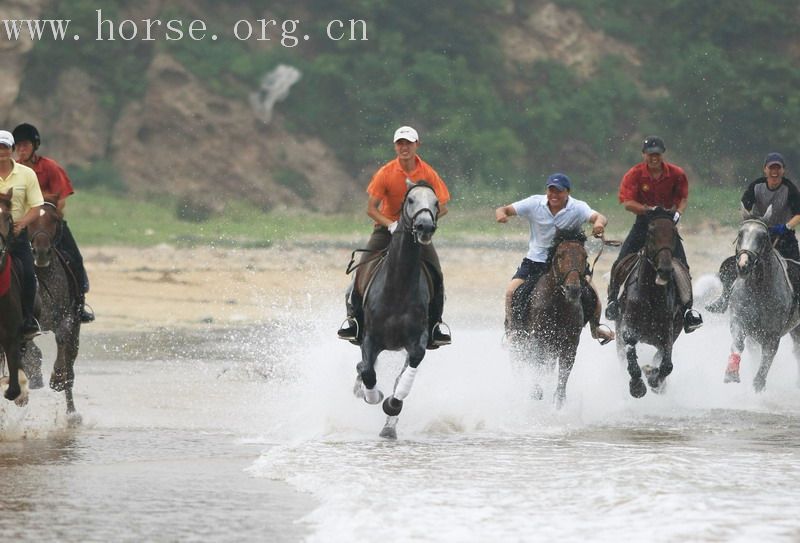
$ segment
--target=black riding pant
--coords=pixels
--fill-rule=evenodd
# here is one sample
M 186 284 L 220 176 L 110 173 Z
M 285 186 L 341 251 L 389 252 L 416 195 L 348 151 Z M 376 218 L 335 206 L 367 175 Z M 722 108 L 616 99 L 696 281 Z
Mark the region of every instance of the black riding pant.
M 444 300 L 443 276 L 437 253 L 432 243 L 421 247 L 421 260 L 427 264 L 431 273 L 434 289 L 429 306 L 429 316 L 432 323 L 440 322 L 443 314 Z M 378 252 L 382 251 L 388 247 L 391 241 L 392 235 L 385 226 L 375 226 L 366 246 L 366 250 Z M 351 297 L 352 306 L 348 307 L 348 314 L 360 319 L 362 312 L 362 300 L 354 288 Z
M 24 229 L 19 235 L 15 235 L 9 246 L 11 256 L 22 270 L 21 284 L 22 288 L 21 297 L 21 301 L 23 317 L 27 320 L 33 317 L 34 313 L 34 306 L 36 290 L 36 278 L 34 268 L 34 262 L 31 247 L 28 238 L 27 233 Z
M 83 258 L 72 234 L 65 220 L 61 224 L 62 229 L 60 237 L 58 241 L 57 247 L 64 255 L 70 268 L 76 279 L 82 294 L 89 291 L 89 285 L 88 276 L 84 267 Z

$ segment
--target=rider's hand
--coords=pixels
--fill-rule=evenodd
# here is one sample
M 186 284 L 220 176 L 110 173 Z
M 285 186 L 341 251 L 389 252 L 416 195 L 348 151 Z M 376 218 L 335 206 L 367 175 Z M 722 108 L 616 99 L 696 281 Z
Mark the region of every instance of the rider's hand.
M 593 236 L 597 238 L 603 236 L 604 232 L 604 226 L 602 225 L 594 225 L 592 231 Z
M 774 225 L 769 228 L 769 232 L 775 235 L 781 235 L 785 234 L 789 232 L 789 228 L 784 224 L 777 224 L 779 225 Z
M 398 221 L 394 221 L 387 227 L 390 233 L 393 234 L 395 231 L 398 225 Z
M 678 223 L 681 217 L 681 213 L 677 211 L 674 214 L 673 218 L 673 222 L 676 224 Z

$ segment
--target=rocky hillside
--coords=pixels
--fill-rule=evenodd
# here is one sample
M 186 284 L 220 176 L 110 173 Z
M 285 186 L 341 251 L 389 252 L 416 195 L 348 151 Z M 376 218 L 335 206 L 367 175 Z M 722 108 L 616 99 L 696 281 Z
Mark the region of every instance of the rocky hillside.
M 310 41 L 302 47 L 282 47 L 279 29 L 271 41 L 168 43 L 164 40 L 98 43 L 10 40 L 0 35 L 0 119 L 7 129 L 24 120 L 37 125 L 43 133 L 43 152 L 69 166 L 80 190 L 82 172 L 96 184 L 104 184 L 103 175 L 113 176 L 133 197 L 171 195 L 221 208 L 231 199 L 247 199 L 265 209 L 306 208 L 327 212 L 364 205 L 360 196 L 372 170 L 392 156 L 391 128 L 406 121 L 418 126 L 423 134 L 423 153 L 457 189 L 508 187 L 560 168 L 594 180 L 597 189 L 612 187 L 627 164 L 637 159 L 637 143 L 645 132 L 659 132 L 672 142 L 671 156 L 699 177 L 721 183 L 735 175 L 744 151 L 759 156 L 771 140 L 754 127 L 772 124 L 790 156 L 789 144 L 798 138 L 785 121 L 799 106 L 781 91 L 753 85 L 721 85 L 748 75 L 731 73 L 742 66 L 755 74 L 766 55 L 749 60 L 740 51 L 773 45 L 738 40 L 738 50 L 726 51 L 732 28 L 718 30 L 713 18 L 697 19 L 698 31 L 684 21 L 674 22 L 690 39 L 661 42 L 658 49 L 642 48 L 638 34 L 625 33 L 625 25 L 636 28 L 640 8 L 615 9 L 613 1 L 465 0 L 457 8 L 415 0 L 404 10 L 379 2 L 299 0 L 289 7 L 265 7 L 258 2 L 64 0 L 4 0 L 3 17 L 20 19 L 74 17 L 73 28 L 94 31 L 95 8 L 114 20 L 173 17 L 202 19 L 229 28 L 235 19 L 328 19 L 341 12 L 344 19 L 368 10 L 369 42 Z M 298 67 L 302 76 L 274 106 L 271 116 L 265 115 L 262 76 L 282 64 Z M 734 18 L 744 31 L 786 3 L 751 0 Z M 787 60 L 774 60 L 770 66 L 788 86 L 800 79 L 798 71 L 786 72 L 799 46 L 786 41 Z M 797 6 L 782 20 L 774 19 L 778 34 L 789 31 Z M 691 4 L 682 1 L 657 9 L 686 14 Z M 750 99 L 758 110 L 740 118 L 732 115 Z M 424 26 L 405 12 L 425 13 Z M 676 81 L 665 80 L 662 74 L 675 72 Z M 666 26 L 673 19 L 656 14 Z

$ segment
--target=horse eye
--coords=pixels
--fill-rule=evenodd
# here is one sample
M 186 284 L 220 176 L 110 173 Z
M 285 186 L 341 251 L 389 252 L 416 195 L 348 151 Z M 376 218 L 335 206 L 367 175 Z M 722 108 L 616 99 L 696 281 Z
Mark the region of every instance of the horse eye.
M 412 204 L 414 203 L 414 199 L 410 197 L 408 199 L 409 203 L 413 203 Z

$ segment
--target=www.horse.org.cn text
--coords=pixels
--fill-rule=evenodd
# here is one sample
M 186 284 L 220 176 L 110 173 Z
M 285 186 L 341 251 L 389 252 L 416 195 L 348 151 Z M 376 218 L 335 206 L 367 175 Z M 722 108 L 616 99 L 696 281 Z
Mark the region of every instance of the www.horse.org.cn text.
M 97 9 L 93 27 L 94 35 L 85 36 L 69 30 L 73 19 L 1 19 L 0 40 L 17 41 L 23 40 L 40 41 L 50 40 L 59 41 L 90 39 L 96 41 L 120 42 L 139 41 L 193 41 L 216 40 L 229 37 L 239 41 L 274 41 L 287 48 L 293 48 L 305 41 L 320 38 L 335 41 L 368 41 L 368 23 L 361 19 L 334 19 L 327 21 L 322 34 L 313 36 L 302 31 L 303 23 L 298 19 L 288 19 L 262 18 L 253 20 L 239 19 L 224 31 L 227 35 L 211 31 L 205 21 L 200 19 L 185 20 L 181 19 L 128 19 L 116 20 L 102 14 L 102 10 Z M 320 25 L 314 25 L 314 29 L 319 29 Z

